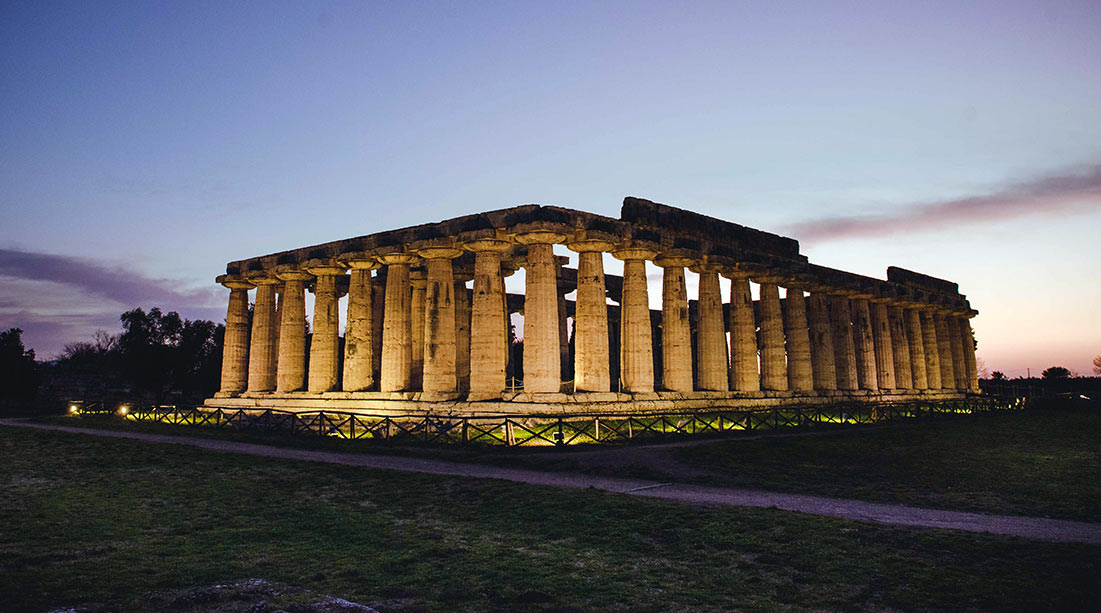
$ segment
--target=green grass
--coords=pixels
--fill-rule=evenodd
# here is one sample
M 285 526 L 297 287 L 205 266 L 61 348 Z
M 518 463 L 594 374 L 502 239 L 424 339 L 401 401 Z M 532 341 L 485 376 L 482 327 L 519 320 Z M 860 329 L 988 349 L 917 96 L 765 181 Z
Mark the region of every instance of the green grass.
M 144 593 L 256 576 L 333 594 L 388 610 L 578 610 L 881 609 L 1074 610 L 1094 606 L 1101 592 L 1097 582 L 1101 547 L 1030 542 L 991 536 L 880 526 L 767 510 L 696 507 L 590 491 L 561 490 L 500 482 L 391 472 L 209 452 L 192 448 L 0 427 L 0 602 L 5 610 L 21 611 L 90 602 L 108 610 L 141 608 Z

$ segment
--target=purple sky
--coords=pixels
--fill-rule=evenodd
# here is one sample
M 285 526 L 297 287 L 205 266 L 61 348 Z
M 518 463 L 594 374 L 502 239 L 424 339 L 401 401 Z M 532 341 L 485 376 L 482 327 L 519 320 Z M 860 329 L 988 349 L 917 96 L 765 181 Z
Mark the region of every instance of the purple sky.
M 119 312 L 137 306 L 173 309 L 188 317 L 223 320 L 225 292 L 211 281 L 229 260 L 516 204 L 554 204 L 615 216 L 624 195 L 640 196 L 796 238 L 813 262 L 882 278 L 892 264 L 956 281 L 982 314 L 973 321 L 985 366 L 1015 375 L 1060 363 L 1085 375 L 1101 349 L 1101 250 L 1101 5 L 1096 2 L 893 3 L 670 3 L 629 2 L 329 3 L 34 3 L 0 6 L 0 328 L 19 326 L 42 358 L 101 329 L 116 330 Z

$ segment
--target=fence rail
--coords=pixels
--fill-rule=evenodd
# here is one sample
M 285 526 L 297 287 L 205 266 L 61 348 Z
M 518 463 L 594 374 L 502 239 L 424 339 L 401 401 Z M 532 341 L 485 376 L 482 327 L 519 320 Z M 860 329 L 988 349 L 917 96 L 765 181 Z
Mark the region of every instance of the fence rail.
M 560 446 L 582 444 L 624 443 L 631 440 L 740 431 L 775 430 L 826 425 L 856 425 L 925 418 L 941 415 L 957 415 L 1022 409 L 1024 402 L 972 397 L 964 400 L 896 403 L 852 403 L 778 407 L 763 409 L 738 409 L 646 414 L 575 414 L 556 416 L 541 414 L 517 415 L 466 416 L 413 414 L 399 415 L 376 415 L 343 411 L 309 411 L 297 412 L 274 409 L 245 409 L 225 407 L 129 406 L 116 412 L 127 420 L 246 431 L 282 432 L 294 435 L 325 436 L 352 440 L 371 439 L 380 441 L 513 446 Z M 82 414 L 105 413 L 103 403 L 71 403 L 71 413 Z

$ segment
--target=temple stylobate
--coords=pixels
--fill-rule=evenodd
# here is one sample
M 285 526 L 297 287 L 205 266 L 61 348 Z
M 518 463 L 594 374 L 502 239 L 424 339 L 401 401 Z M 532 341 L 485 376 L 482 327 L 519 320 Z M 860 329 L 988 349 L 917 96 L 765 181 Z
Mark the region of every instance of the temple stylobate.
M 552 206 L 523 205 L 231 262 L 217 281 L 230 289 L 220 392 L 205 404 L 219 407 L 412 413 L 498 413 L 629 412 L 914 399 L 953 399 L 979 393 L 971 319 L 976 313 L 954 283 L 891 266 L 882 280 L 810 264 L 795 240 L 642 199 L 626 198 L 618 219 Z M 650 308 L 647 262 L 662 275 L 660 310 Z M 503 279 L 523 268 L 524 294 L 507 294 Z M 623 276 L 604 273 L 605 253 L 623 262 Z M 577 269 L 553 251 L 557 244 L 577 254 Z M 315 293 L 312 321 L 306 322 L 305 292 Z M 698 275 L 698 295 L 687 294 L 686 275 Z M 522 331 L 511 329 L 511 314 L 523 313 Z M 345 332 L 340 336 L 340 308 L 345 295 Z M 730 285 L 729 302 L 723 302 L 720 282 Z

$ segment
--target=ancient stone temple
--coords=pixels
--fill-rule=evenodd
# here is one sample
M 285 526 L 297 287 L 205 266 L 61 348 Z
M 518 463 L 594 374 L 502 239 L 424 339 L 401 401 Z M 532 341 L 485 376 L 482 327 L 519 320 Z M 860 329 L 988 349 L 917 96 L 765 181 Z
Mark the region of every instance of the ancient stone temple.
M 645 200 L 626 197 L 618 219 L 552 206 L 527 205 L 482 213 L 231 262 L 217 281 L 230 290 L 220 391 L 207 406 L 434 414 L 640 412 L 864 401 L 872 402 L 959 398 L 979 392 L 971 319 L 976 313 L 954 283 L 891 266 L 884 281 L 811 264 L 795 240 Z M 662 275 L 660 309 L 651 309 L 646 262 Z M 507 294 L 504 279 L 523 268 L 524 294 Z M 605 253 L 623 262 L 622 277 L 604 273 Z M 558 244 L 579 255 L 576 270 L 553 251 Z M 698 295 L 686 293 L 686 274 L 698 275 Z M 306 323 L 306 291 L 315 294 L 312 320 Z M 522 329 L 513 331 L 511 313 L 523 313 Z M 729 281 L 731 298 L 724 304 L 719 284 Z M 346 327 L 341 337 L 339 312 L 344 295 Z

